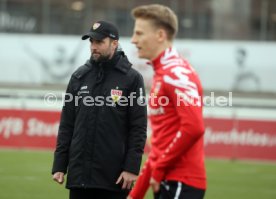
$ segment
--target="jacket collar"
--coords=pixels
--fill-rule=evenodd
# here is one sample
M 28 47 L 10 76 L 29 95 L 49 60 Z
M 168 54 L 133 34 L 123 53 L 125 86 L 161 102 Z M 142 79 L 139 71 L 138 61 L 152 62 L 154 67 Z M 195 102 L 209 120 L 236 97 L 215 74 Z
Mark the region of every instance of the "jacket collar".
M 152 61 L 151 63 L 154 70 L 154 71 L 158 71 L 159 69 L 163 68 L 164 65 L 169 64 L 167 63 L 171 60 L 180 58 L 179 54 L 178 53 L 175 48 L 171 47 L 168 48 L 163 51 L 163 52 L 158 55 L 158 57 L 153 60 Z
M 117 53 L 121 54 L 120 55 L 120 57 L 116 65 L 115 66 L 116 69 L 126 74 L 130 69 L 132 65 L 129 61 L 127 57 L 123 51 L 118 51 Z
M 90 60 L 88 60 L 86 64 L 92 66 L 98 66 L 103 65 L 100 67 L 106 67 L 111 68 L 113 67 L 118 70 L 126 74 L 128 72 L 132 65 L 129 61 L 127 57 L 123 51 L 117 51 L 114 55 L 111 60 L 107 61 L 108 62 L 97 63 L 90 58 Z

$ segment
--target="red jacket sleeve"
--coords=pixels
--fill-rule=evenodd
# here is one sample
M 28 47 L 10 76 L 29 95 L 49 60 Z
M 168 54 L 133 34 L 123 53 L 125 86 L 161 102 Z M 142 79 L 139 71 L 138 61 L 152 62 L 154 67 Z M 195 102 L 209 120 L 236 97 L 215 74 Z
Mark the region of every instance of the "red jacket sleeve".
M 138 178 L 137 182 L 136 182 L 134 187 L 131 191 L 129 195 L 134 199 L 143 199 L 149 187 L 149 183 L 151 176 L 151 167 L 149 161 L 150 160 L 147 160 Z
M 180 121 L 180 126 L 179 130 L 175 132 L 175 137 L 157 161 L 154 168 L 152 168 L 152 176 L 155 180 L 159 182 L 163 180 L 164 178 L 166 168 L 167 168 L 174 164 L 177 159 L 188 151 L 198 140 L 204 133 L 204 127 L 202 113 L 202 106 L 201 85 L 193 82 L 188 82 L 187 85 L 183 84 L 179 86 L 165 82 L 164 85 L 165 93 L 173 103 L 174 109 L 175 107 L 177 113 L 175 117 L 178 117 Z

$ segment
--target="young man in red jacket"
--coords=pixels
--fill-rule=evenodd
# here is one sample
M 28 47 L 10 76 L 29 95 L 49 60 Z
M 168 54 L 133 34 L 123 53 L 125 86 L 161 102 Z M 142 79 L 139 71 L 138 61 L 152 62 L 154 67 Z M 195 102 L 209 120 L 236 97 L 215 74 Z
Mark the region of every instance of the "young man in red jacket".
M 162 5 L 154 4 L 136 7 L 132 10 L 132 14 L 135 19 L 135 24 L 132 39 L 132 43 L 136 45 L 139 57 L 144 58 L 149 60 L 154 70 L 154 76 L 149 101 L 149 118 L 151 123 L 152 133 L 151 143 L 152 149 L 135 185 L 128 197 L 130 199 L 142 199 L 144 196 L 149 186 L 151 186 L 155 194 L 155 199 L 173 199 L 177 198 L 194 199 L 203 199 L 206 187 L 206 178 L 204 162 L 204 150 L 203 142 L 204 128 L 202 112 L 202 99 L 203 93 L 200 81 L 195 71 L 187 61 L 179 56 L 178 52 L 171 46 L 178 29 L 178 21 L 174 12 L 169 8 Z

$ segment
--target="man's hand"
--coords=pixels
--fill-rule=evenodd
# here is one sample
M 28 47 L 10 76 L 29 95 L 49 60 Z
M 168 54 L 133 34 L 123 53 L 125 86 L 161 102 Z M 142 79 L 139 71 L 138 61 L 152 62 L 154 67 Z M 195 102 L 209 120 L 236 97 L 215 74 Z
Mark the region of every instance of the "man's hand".
M 116 184 L 122 183 L 122 189 L 131 189 L 132 186 L 134 182 L 137 178 L 138 176 L 134 174 L 124 171 L 120 174 L 120 175 L 116 182 Z
M 160 189 L 160 183 L 156 181 L 155 180 L 155 179 L 151 177 L 150 182 L 150 184 L 152 188 L 154 193 L 158 192 Z
M 55 181 L 60 184 L 63 184 L 64 180 L 64 173 L 62 172 L 58 172 L 54 173 L 52 177 L 54 181 Z

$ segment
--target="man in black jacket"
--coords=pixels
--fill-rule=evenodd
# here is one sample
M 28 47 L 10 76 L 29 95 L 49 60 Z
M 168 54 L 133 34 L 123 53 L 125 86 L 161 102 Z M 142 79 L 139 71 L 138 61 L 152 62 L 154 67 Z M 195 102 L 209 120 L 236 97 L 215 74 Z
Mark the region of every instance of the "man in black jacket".
M 67 87 L 57 140 L 57 146 L 55 152 L 52 172 L 54 181 L 62 184 L 64 180 L 64 176 L 67 172 L 67 179 L 66 188 L 70 189 L 70 199 L 117 199 L 126 198 L 129 190 L 136 179 L 139 172 L 143 150 L 146 138 L 146 130 L 147 124 L 145 100 L 145 92 L 143 79 L 140 73 L 133 69 L 124 52 L 118 50 L 118 42 L 119 36 L 117 28 L 111 23 L 103 21 L 97 21 L 87 34 L 83 35 L 82 39 L 90 39 L 91 58 L 74 72 Z

